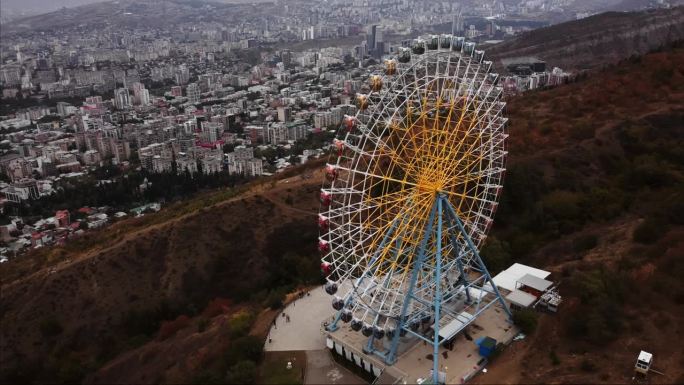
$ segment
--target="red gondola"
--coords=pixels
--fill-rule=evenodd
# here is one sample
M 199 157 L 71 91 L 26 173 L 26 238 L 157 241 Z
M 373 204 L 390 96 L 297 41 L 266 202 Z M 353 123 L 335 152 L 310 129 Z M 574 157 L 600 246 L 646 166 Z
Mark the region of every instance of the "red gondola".
M 494 221 L 490 218 L 486 218 L 485 221 L 485 231 L 484 229 L 485 234 L 489 233 L 490 230 L 492 226 L 493 222 Z
M 330 275 L 331 271 L 332 271 L 332 267 L 330 263 L 323 261 L 320 266 L 322 274 L 326 276 Z
M 336 166 L 332 165 L 327 165 L 326 168 L 326 178 L 330 181 L 332 182 L 333 181 L 337 178 L 338 172 Z
M 344 125 L 346 128 L 348 132 L 350 132 L 355 128 L 356 122 L 356 118 L 352 116 L 346 115 L 344 117 Z
M 323 231 L 327 231 L 329 227 L 329 223 L 330 223 L 328 218 L 324 216 L 320 215 L 319 214 L 318 221 L 318 225 L 320 230 Z
M 492 206 L 491 209 L 492 213 L 491 215 L 493 218 L 497 210 L 498 206 L 498 202 L 492 202 L 491 205 Z
M 327 253 L 330 249 L 330 247 L 329 243 L 323 240 L 320 240 L 318 244 L 318 248 L 321 253 Z
M 334 139 L 333 143 L 337 151 L 337 155 L 340 156 L 343 154 L 344 150 L 344 141 L 338 139 Z
M 499 185 L 500 186 L 497 186 L 495 190 L 496 192 L 496 199 L 498 200 L 502 191 L 503 186 Z
M 332 201 L 332 195 L 329 193 L 325 191 L 321 191 L 320 196 L 319 198 L 322 205 L 326 207 L 330 206 Z

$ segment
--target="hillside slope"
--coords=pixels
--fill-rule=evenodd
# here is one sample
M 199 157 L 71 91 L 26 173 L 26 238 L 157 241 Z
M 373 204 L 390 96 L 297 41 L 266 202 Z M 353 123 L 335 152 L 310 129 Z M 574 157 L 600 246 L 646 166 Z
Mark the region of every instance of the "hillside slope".
M 478 381 L 482 383 L 626 383 L 631 381 L 635 357 L 641 349 L 654 353 L 657 369 L 668 375 L 651 379 L 660 383 L 681 383 L 684 379 L 684 353 L 670 342 L 684 337 L 684 222 L 684 130 L 684 49 L 654 53 L 609 67 L 577 83 L 554 89 L 534 92 L 510 101 L 510 158 L 501 205 L 492 234 L 482 252 L 492 270 L 504 268 L 514 261 L 529 263 L 553 271 L 565 301 L 558 315 L 540 315 L 538 330 L 521 343 L 513 345 Z
M 235 301 L 260 303 L 272 290 L 300 283 L 295 279 L 307 275 L 319 279 L 318 263 L 315 257 L 302 262 L 301 257 L 315 255 L 317 195 L 322 173 L 313 178 L 298 176 L 291 179 L 267 181 L 253 185 L 241 194 L 212 204 L 212 196 L 196 199 L 145 217 L 152 221 L 139 228 L 128 221 L 118 223 L 67 249 L 52 249 L 47 257 L 41 253 L 2 267 L 2 326 L 0 344 L 0 368 L 13 368 L 10 375 L 47 382 L 77 360 L 84 363 L 78 370 L 86 372 L 155 335 L 161 321 L 173 319 L 182 314 L 191 315 L 201 313 L 211 299 L 221 297 Z M 46 267 L 30 275 L 9 281 L 19 271 L 30 271 L 46 259 L 59 261 L 54 269 Z M 289 206 L 284 202 L 295 185 L 298 193 Z M 318 169 L 322 165 L 314 162 L 312 167 Z M 31 378 L 32 374 L 46 377 Z M 199 207 L 187 212 L 188 207 Z M 173 215 L 163 214 L 168 209 Z
M 608 12 L 581 19 L 534 30 L 520 35 L 510 40 L 487 48 L 487 54 L 496 59 L 521 56 L 538 56 L 550 65 L 560 67 L 567 70 L 590 69 L 627 58 L 633 55 L 640 55 L 680 40 L 684 39 L 684 5 L 670 9 L 662 9 L 634 12 Z
M 560 314 L 539 317 L 539 330 L 494 363 L 485 381 L 596 383 L 628 381 L 635 354 L 640 348 L 656 353 L 657 367 L 668 374 L 662 381 L 672 383 L 684 381 L 684 355 L 674 342 L 684 336 L 684 258 L 684 131 L 684 50 L 677 49 L 628 60 L 571 85 L 526 94 L 511 100 L 507 107 L 510 120 L 509 162 L 504 191 L 493 232 L 482 252 L 493 272 L 519 260 L 556 272 L 565 302 Z M 315 219 L 317 192 L 322 178 L 322 160 L 273 180 L 264 180 L 245 187 L 242 192 L 216 191 L 145 217 L 123 221 L 78 243 L 36 253 L 0 266 L 2 281 L 0 304 L 0 364 L 3 382 L 80 381 L 86 374 L 91 382 L 143 382 L 188 381 L 197 373 L 208 369 L 200 359 L 231 339 L 222 334 L 223 317 L 244 305 L 259 311 L 277 294 L 319 279 Z M 213 314 L 205 336 L 198 334 L 200 320 L 194 318 L 206 313 L 217 296 L 227 300 L 226 309 Z M 178 334 L 167 340 L 165 336 L 171 319 Z M 212 367 L 224 382 L 225 367 Z M 179 371 L 190 377 L 178 378 Z

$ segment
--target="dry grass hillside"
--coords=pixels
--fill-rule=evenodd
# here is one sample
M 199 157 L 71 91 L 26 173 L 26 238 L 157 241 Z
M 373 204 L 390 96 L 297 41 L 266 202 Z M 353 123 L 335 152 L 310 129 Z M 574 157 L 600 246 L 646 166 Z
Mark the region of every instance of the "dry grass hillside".
M 560 314 L 539 316 L 536 332 L 501 356 L 478 381 L 482 383 L 623 383 L 631 381 L 634 360 L 641 349 L 655 353 L 655 367 L 667 375 L 651 378 L 656 383 L 682 383 L 684 379 L 684 352 L 676 342 L 684 337 L 684 222 L 684 130 L 684 49 L 654 53 L 620 63 L 577 83 L 555 89 L 531 93 L 509 102 L 511 155 L 501 207 L 493 233 L 482 253 L 494 269 L 504 267 L 515 260 L 530 263 L 553 271 L 565 300 Z
M 478 382 L 627 382 L 636 352 L 643 348 L 656 354 L 656 366 L 668 375 L 659 380 L 670 383 L 683 382 L 684 355 L 675 341 L 682 340 L 684 320 L 684 221 L 684 131 L 684 50 L 676 49 L 629 60 L 570 85 L 523 95 L 510 101 L 510 156 L 503 197 L 493 232 L 482 253 L 494 272 L 517 260 L 555 271 L 565 302 L 559 315 L 541 315 L 536 331 L 493 363 L 489 373 Z M 272 315 L 266 308 L 278 308 L 283 293 L 319 279 L 315 218 L 322 160 L 273 180 L 263 180 L 238 189 L 210 192 L 145 217 L 127 220 L 63 248 L 43 250 L 1 266 L 2 294 L 0 301 L 0 364 L 3 382 L 71 382 L 83 380 L 95 383 L 136 382 L 245 382 L 254 373 L 263 331 Z
M 89 371 L 126 350 L 144 343 L 156 334 L 160 322 L 184 315 L 192 316 L 201 313 L 213 298 L 227 298 L 237 302 L 261 302 L 271 294 L 268 289 L 297 284 L 286 275 L 299 276 L 291 269 L 308 270 L 309 275 L 319 276 L 316 258 L 309 258 L 310 264 L 302 263 L 298 257 L 315 255 L 317 194 L 322 176 L 303 168 L 298 176 L 251 185 L 238 195 L 215 203 L 215 193 L 169 208 L 175 215 L 163 212 L 119 223 L 82 241 L 80 250 L 75 246 L 38 253 L 14 265 L 3 266 L 1 359 L 3 368 L 15 368 L 20 379 L 29 370 L 59 376 L 61 371 Z M 46 266 L 24 277 L 11 280 L 18 272 L 36 268 L 42 264 Z M 309 168 L 322 168 L 319 161 Z M 72 373 L 61 373 L 67 381 Z M 218 192 L 219 197 L 234 195 Z M 198 207 L 189 211 L 185 205 Z M 49 378 L 36 378 L 45 382 Z
M 533 30 L 487 49 L 487 54 L 496 59 L 521 56 L 538 56 L 551 65 L 567 69 L 586 69 L 595 68 L 627 58 L 633 55 L 640 55 L 680 40 L 684 39 L 684 5 L 670 9 L 662 9 L 634 12 L 607 12 L 582 19 Z

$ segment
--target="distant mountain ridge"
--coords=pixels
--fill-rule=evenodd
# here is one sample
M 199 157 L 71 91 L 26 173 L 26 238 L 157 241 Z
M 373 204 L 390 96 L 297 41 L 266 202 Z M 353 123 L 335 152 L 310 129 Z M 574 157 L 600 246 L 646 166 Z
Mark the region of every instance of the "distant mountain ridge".
M 487 48 L 487 54 L 497 61 L 503 58 L 522 56 L 536 56 L 546 61 L 549 65 L 569 69 L 591 69 L 635 55 L 640 55 L 684 39 L 684 5 L 669 9 L 661 9 L 636 12 L 608 12 L 578 20 L 559 24 L 531 31 L 499 44 Z

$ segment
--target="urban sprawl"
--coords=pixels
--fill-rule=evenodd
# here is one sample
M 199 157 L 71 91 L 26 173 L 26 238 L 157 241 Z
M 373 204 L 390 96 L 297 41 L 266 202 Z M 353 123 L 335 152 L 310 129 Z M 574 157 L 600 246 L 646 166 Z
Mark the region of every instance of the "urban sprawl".
M 351 7 L 348 2 L 270 2 L 257 13 L 258 5 L 233 5 L 225 21 L 217 5 L 205 4 L 196 12 L 215 16 L 191 18 L 184 24 L 124 28 L 116 24 L 11 34 L 2 38 L 0 145 L 0 262 L 33 248 L 64 243 L 90 229 L 99 228 L 117 219 L 159 210 L 168 196 L 153 192 L 154 183 L 203 183 L 212 187 L 211 178 L 228 178 L 231 184 L 280 171 L 324 154 L 345 116 L 356 114 L 356 94 L 367 92 L 369 76 L 404 47 L 410 48 L 412 39 L 433 32 L 452 33 L 483 44 L 494 44 L 518 33 L 539 26 L 544 15 L 564 5 L 556 1 L 528 1 L 512 7 L 497 1 L 457 6 L 449 2 L 404 0 L 395 2 L 367 1 Z M 571 75 L 558 68 L 548 69 L 539 58 L 512 58 L 502 63 L 509 73 L 501 80 L 507 95 L 566 82 Z M 95 194 L 115 193 L 119 189 L 136 199 L 121 199 L 118 204 L 84 205 L 76 198 L 86 187 Z M 122 2 L 122 16 L 155 11 L 170 13 L 183 11 L 158 2 Z M 510 22 L 508 14 L 523 15 L 528 22 Z M 67 18 L 75 16 L 65 8 L 61 16 Z M 572 17 L 587 16 L 579 10 Z

